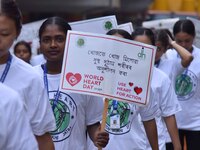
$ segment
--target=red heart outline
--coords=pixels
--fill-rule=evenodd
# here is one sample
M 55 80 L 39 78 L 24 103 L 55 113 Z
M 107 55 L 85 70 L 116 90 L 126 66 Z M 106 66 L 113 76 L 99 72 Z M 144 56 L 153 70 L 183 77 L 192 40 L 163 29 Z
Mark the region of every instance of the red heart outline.
M 82 77 L 81 78 L 81 74 L 78 73 L 74 74 L 71 72 L 70 72 L 66 74 L 66 79 L 71 86 L 73 86 L 79 83 L 80 82 Z
M 138 86 L 134 87 L 134 90 L 137 95 L 141 93 L 142 92 L 142 88 L 140 87 L 136 87 Z
M 133 83 L 131 82 L 129 82 L 129 86 L 132 87 L 133 85 Z

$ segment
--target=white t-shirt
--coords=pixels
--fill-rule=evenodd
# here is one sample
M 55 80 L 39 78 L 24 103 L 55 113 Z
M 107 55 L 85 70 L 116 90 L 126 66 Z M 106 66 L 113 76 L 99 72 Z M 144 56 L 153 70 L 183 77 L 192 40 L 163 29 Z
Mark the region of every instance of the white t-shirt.
M 177 76 L 175 86 L 176 93 L 178 97 L 178 99 L 182 108 L 182 111 L 176 114 L 176 115 L 177 122 L 179 129 L 183 129 L 195 131 L 200 131 L 200 81 L 200 66 L 199 68 L 200 60 L 200 49 L 194 46 L 193 45 L 193 49 L 192 54 L 194 58 L 190 65 L 182 74 L 182 75 Z M 166 56 L 170 59 L 180 59 L 176 51 L 168 51 Z
M 182 66 L 181 61 L 180 59 L 170 59 L 164 58 L 160 60 L 159 65 L 156 66 L 157 68 L 161 70 L 168 75 L 168 76 L 172 82 L 173 87 L 174 86 L 176 78 L 176 76 L 182 73 L 182 72 L 186 69 Z
M 25 111 L 23 103 L 18 94 L 18 93 L 4 85 L 0 83 L 0 94 L 1 92 L 0 101 L 0 150 L 38 150 L 38 146 L 35 137 L 32 132 L 27 115 Z
M 16 56 L 12 55 L 12 60 L 11 65 L 4 82 L 3 83 L 16 91 L 20 94 L 27 110 L 28 116 L 29 117 L 31 126 L 34 134 L 39 136 L 42 135 L 47 132 L 51 131 L 55 129 L 55 121 L 51 107 L 49 103 L 46 91 L 41 77 L 33 67 L 16 57 Z M 2 64 L 4 65 L 0 65 L 0 75 L 2 75 L 5 68 L 6 64 Z
M 180 104 L 178 103 L 174 88 L 168 76 L 163 72 L 161 70 L 154 67 L 153 75 L 152 77 L 151 86 L 153 93 L 153 98 L 158 104 L 160 110 L 160 114 L 157 115 L 156 120 L 157 127 L 158 131 L 158 135 L 159 149 L 161 150 L 165 149 L 165 145 L 166 141 L 165 132 L 166 127 L 164 121 L 162 117 L 165 117 L 170 116 L 176 113 L 181 110 Z M 146 149 L 151 149 L 149 143 L 147 141 L 148 148 Z
M 120 116 L 120 128 L 118 129 L 112 129 L 111 124 L 113 108 L 112 101 L 110 101 L 109 106 L 107 117 L 106 131 L 109 133 L 110 139 L 108 145 L 103 149 L 108 150 L 132 150 L 130 149 L 136 150 L 134 149 L 141 150 L 145 150 L 146 148 L 146 142 L 142 139 L 144 139 L 145 135 L 141 127 L 141 121 L 146 121 L 153 119 L 158 111 L 156 103 L 152 103 L 151 99 L 147 107 L 140 107 L 130 103 L 119 102 L 117 111 Z M 138 114 L 139 115 L 141 116 L 141 120 L 140 121 Z
M 30 61 L 30 63 L 32 66 L 36 66 L 42 64 L 46 62 L 46 60 L 43 55 L 44 54 L 38 54 L 40 55 L 33 56 Z
M 49 95 L 50 103 L 51 103 L 54 110 L 54 114 L 56 118 L 57 127 L 56 130 L 55 130 L 51 132 L 52 138 L 54 142 L 56 150 L 64 150 L 68 149 L 73 150 L 85 150 L 86 148 L 86 130 L 88 125 L 90 125 L 94 124 L 98 122 L 102 119 L 103 106 L 103 102 L 102 98 L 93 96 L 77 94 L 75 93 L 69 93 L 61 92 L 59 97 L 57 101 L 56 102 L 55 101 L 55 97 L 58 90 L 61 75 L 59 74 L 53 75 L 47 74 L 48 82 Z M 40 65 L 39 66 L 35 66 L 35 68 L 43 77 L 43 70 Z M 56 106 L 54 108 L 54 101 Z
M 171 81 L 174 88 L 175 90 L 175 86 L 176 76 L 182 73 L 185 69 L 182 65 L 181 63 L 181 59 L 173 59 L 161 58 L 159 63 L 160 64 L 156 65 L 156 67 L 161 70 L 165 73 L 167 74 Z M 166 138 L 166 142 L 171 142 L 171 139 L 168 132 L 167 127 L 165 130 Z M 173 100 L 177 103 L 179 103 L 177 97 Z M 179 106 L 177 112 L 181 110 Z M 173 51 L 175 51 L 174 49 Z M 174 107 L 176 107 L 175 105 Z
M 131 103 L 127 103 L 118 101 L 117 105 L 112 102 L 114 101 L 109 101 L 108 113 L 107 116 L 106 129 L 105 129 L 109 134 L 109 141 L 108 145 L 103 149 L 106 150 L 146 150 L 146 147 L 145 134 L 142 128 L 142 122 L 140 121 L 147 121 L 152 119 L 155 118 L 156 114 L 160 112 L 158 112 L 158 107 L 157 102 L 152 100 L 152 94 L 150 94 L 150 100 L 148 105 L 144 107 L 138 106 L 135 104 Z M 115 129 L 112 125 L 112 118 L 116 116 L 115 112 L 113 111 L 117 111 L 117 114 L 120 119 L 119 123 L 120 127 Z M 91 142 L 92 141 L 88 141 L 88 150 L 97 150 Z

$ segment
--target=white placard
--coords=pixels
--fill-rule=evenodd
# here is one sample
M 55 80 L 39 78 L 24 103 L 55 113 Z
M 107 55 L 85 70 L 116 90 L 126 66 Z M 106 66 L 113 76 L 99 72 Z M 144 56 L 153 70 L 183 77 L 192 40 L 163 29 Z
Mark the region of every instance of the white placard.
M 96 34 L 83 32 L 69 31 L 67 36 L 63 64 L 60 86 L 60 90 L 65 91 L 86 94 L 100 96 L 114 99 L 124 101 L 133 102 L 137 104 L 144 105 L 148 104 L 150 89 L 150 85 L 152 73 L 152 68 L 154 64 L 155 55 L 156 47 L 150 45 L 144 44 L 138 42 L 117 37 L 100 34 Z
M 169 29 L 172 34 L 174 24 L 180 19 L 178 18 L 167 18 L 165 19 L 161 19 L 149 21 L 144 21 L 142 24 L 142 26 L 147 28 L 162 29 Z
M 126 23 L 118 25 L 118 28 L 121 29 L 122 29 L 130 33 L 131 35 L 133 31 L 134 31 L 133 26 L 131 22 L 127 22 L 129 23 Z
M 197 19 L 191 17 L 187 17 L 187 19 L 189 19 L 193 22 L 195 26 L 195 30 L 196 34 L 195 36 L 194 45 L 199 48 L 200 48 L 200 21 Z
M 110 30 L 114 28 L 117 28 L 117 23 L 116 16 L 112 15 L 112 16 L 101 17 L 97 18 L 84 20 L 80 21 L 74 22 L 69 23 L 72 28 L 73 31 L 79 31 L 95 33 L 105 34 Z

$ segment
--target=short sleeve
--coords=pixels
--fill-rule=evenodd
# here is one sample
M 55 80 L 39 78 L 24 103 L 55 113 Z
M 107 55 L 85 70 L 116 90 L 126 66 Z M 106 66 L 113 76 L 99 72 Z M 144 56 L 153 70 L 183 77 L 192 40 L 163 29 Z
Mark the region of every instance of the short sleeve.
M 161 116 L 165 117 L 170 116 L 181 110 L 181 107 L 178 101 L 177 97 L 175 93 L 174 87 L 172 85 L 170 80 L 166 79 L 165 81 L 164 79 L 163 86 L 161 86 L 162 90 L 161 91 L 162 94 L 160 98 L 160 102 Z
M 140 114 L 142 121 L 147 121 L 155 118 L 155 117 L 159 112 L 158 104 L 156 100 L 154 99 L 154 95 L 152 89 L 151 90 L 150 94 L 149 103 L 148 102 L 147 106 L 143 107 L 140 107 Z
M 44 134 L 47 132 L 53 131 L 56 127 L 55 120 L 53 113 L 48 97 L 47 92 L 42 81 L 43 80 L 38 80 L 41 79 L 39 75 L 39 79 L 35 79 L 32 84 L 32 88 L 31 86 L 29 90 L 30 91 L 28 97 L 32 99 L 27 102 L 28 104 L 29 102 L 28 106 L 30 111 L 28 111 L 30 116 L 30 120 L 32 129 L 34 133 L 34 134 L 39 136 Z M 32 107 L 34 108 L 29 108 Z

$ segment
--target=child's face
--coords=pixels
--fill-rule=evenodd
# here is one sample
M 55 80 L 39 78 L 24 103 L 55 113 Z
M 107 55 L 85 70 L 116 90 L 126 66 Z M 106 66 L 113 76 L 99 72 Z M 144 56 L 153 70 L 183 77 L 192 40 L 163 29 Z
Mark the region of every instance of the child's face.
M 40 46 L 41 50 L 41 51 L 44 55 L 48 62 L 49 61 L 53 62 L 58 61 L 62 61 L 63 57 L 64 50 L 66 37 L 65 33 L 61 31 L 57 25 L 48 25 L 45 29 L 41 36 Z
M 7 54 L 9 50 L 17 36 L 17 33 L 15 24 L 14 20 L 13 20 L 6 16 L 0 14 L 0 58 L 6 54 Z
M 30 59 L 31 59 L 31 55 L 28 49 L 25 45 L 21 44 L 17 46 L 15 51 L 15 55 L 19 58 L 23 60 L 24 60 L 24 61 L 29 63 Z

